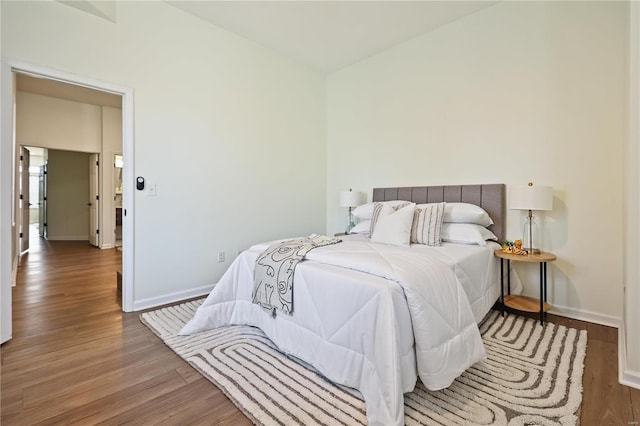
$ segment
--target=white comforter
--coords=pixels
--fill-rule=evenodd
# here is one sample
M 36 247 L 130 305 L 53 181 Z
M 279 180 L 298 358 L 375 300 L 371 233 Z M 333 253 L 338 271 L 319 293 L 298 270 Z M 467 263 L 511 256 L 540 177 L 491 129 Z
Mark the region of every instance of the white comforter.
M 413 390 L 418 373 L 426 387 L 432 390 L 445 388 L 467 368 L 484 357 L 485 352 L 473 312 L 462 284 L 465 275 L 448 254 L 432 250 L 399 247 L 372 243 L 365 239 L 348 239 L 340 244 L 318 248 L 307 254 L 307 261 L 301 262 L 295 270 L 293 315 L 278 312 L 274 319 L 263 309 L 251 303 L 255 259 L 272 243 L 257 245 L 242 253 L 233 263 L 188 324 L 181 330 L 181 334 L 190 334 L 230 324 L 247 324 L 257 326 L 284 351 L 309 363 L 332 381 L 359 389 L 365 400 L 369 425 L 404 425 L 403 393 Z M 494 281 L 485 265 L 482 282 Z

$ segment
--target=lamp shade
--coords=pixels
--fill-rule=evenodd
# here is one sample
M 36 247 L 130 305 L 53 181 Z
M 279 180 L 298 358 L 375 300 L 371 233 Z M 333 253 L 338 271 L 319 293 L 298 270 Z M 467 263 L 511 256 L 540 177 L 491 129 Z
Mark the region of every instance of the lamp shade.
M 552 210 L 553 198 L 553 191 L 551 186 L 534 186 L 530 184 L 526 186 L 516 186 L 510 188 L 510 201 L 509 203 L 510 209 L 527 210 L 534 210 L 538 211 L 547 210 Z
M 351 191 L 340 191 L 339 205 L 342 207 L 355 207 L 360 205 L 361 196 L 361 192 Z

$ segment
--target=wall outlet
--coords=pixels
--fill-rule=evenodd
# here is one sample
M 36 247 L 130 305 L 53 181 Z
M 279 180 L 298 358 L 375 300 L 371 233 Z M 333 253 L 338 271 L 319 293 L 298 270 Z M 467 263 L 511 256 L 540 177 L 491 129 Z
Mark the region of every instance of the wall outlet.
M 220 251 L 218 254 L 218 262 L 221 263 L 225 261 L 225 253 L 224 251 Z

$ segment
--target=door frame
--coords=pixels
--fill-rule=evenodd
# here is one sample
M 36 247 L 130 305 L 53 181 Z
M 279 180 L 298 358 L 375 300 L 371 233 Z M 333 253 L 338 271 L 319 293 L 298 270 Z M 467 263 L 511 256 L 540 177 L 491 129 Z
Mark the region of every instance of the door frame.
M 47 235 L 46 229 L 47 217 L 46 209 L 47 195 L 47 166 L 46 162 L 39 167 L 39 198 L 38 202 L 39 206 L 39 237 L 46 239 Z
M 104 231 L 100 234 L 100 219 L 102 207 L 102 200 L 100 198 L 102 194 L 102 199 L 106 198 L 100 191 L 101 183 L 99 177 L 99 163 L 101 160 L 101 153 L 89 153 L 89 197 L 89 243 L 94 246 L 98 247 L 102 247 L 102 236 L 104 235 Z
M 10 264 L 13 259 L 13 254 L 11 249 L 12 199 L 14 192 L 11 174 L 15 166 L 16 147 L 13 138 L 14 133 L 13 102 L 12 96 L 7 96 L 13 89 L 15 72 L 75 85 L 122 96 L 122 146 L 123 154 L 127 160 L 123 169 L 123 206 L 124 212 L 123 223 L 122 308 L 126 313 L 134 310 L 134 250 L 135 246 L 134 235 L 134 152 L 134 92 L 133 88 L 106 82 L 76 74 L 14 60 L 2 58 L 0 65 L 0 90 L 3 94 L 0 109 L 1 125 L 0 144 L 0 257 L 2 264 L 0 275 L 1 314 L 0 343 L 11 338 L 11 287 L 12 281 Z
M 16 220 L 19 225 L 16 232 L 18 240 L 16 244 L 19 252 L 19 256 L 23 255 L 29 250 L 30 202 L 30 173 L 29 169 L 30 165 L 30 152 L 27 147 L 21 145 L 17 151 L 19 159 L 19 190 L 18 199 L 16 202 L 17 211 Z

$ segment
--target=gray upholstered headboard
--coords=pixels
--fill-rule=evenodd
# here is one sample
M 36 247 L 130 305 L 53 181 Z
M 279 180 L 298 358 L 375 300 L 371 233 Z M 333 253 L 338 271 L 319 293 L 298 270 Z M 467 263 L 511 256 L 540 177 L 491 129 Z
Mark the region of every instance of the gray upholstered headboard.
M 454 202 L 464 202 L 481 206 L 495 222 L 490 228 L 500 241 L 505 240 L 506 228 L 506 190 L 504 184 L 481 184 L 479 185 L 460 185 L 405 187 L 387 188 L 374 188 L 372 201 L 406 200 L 417 203 Z

